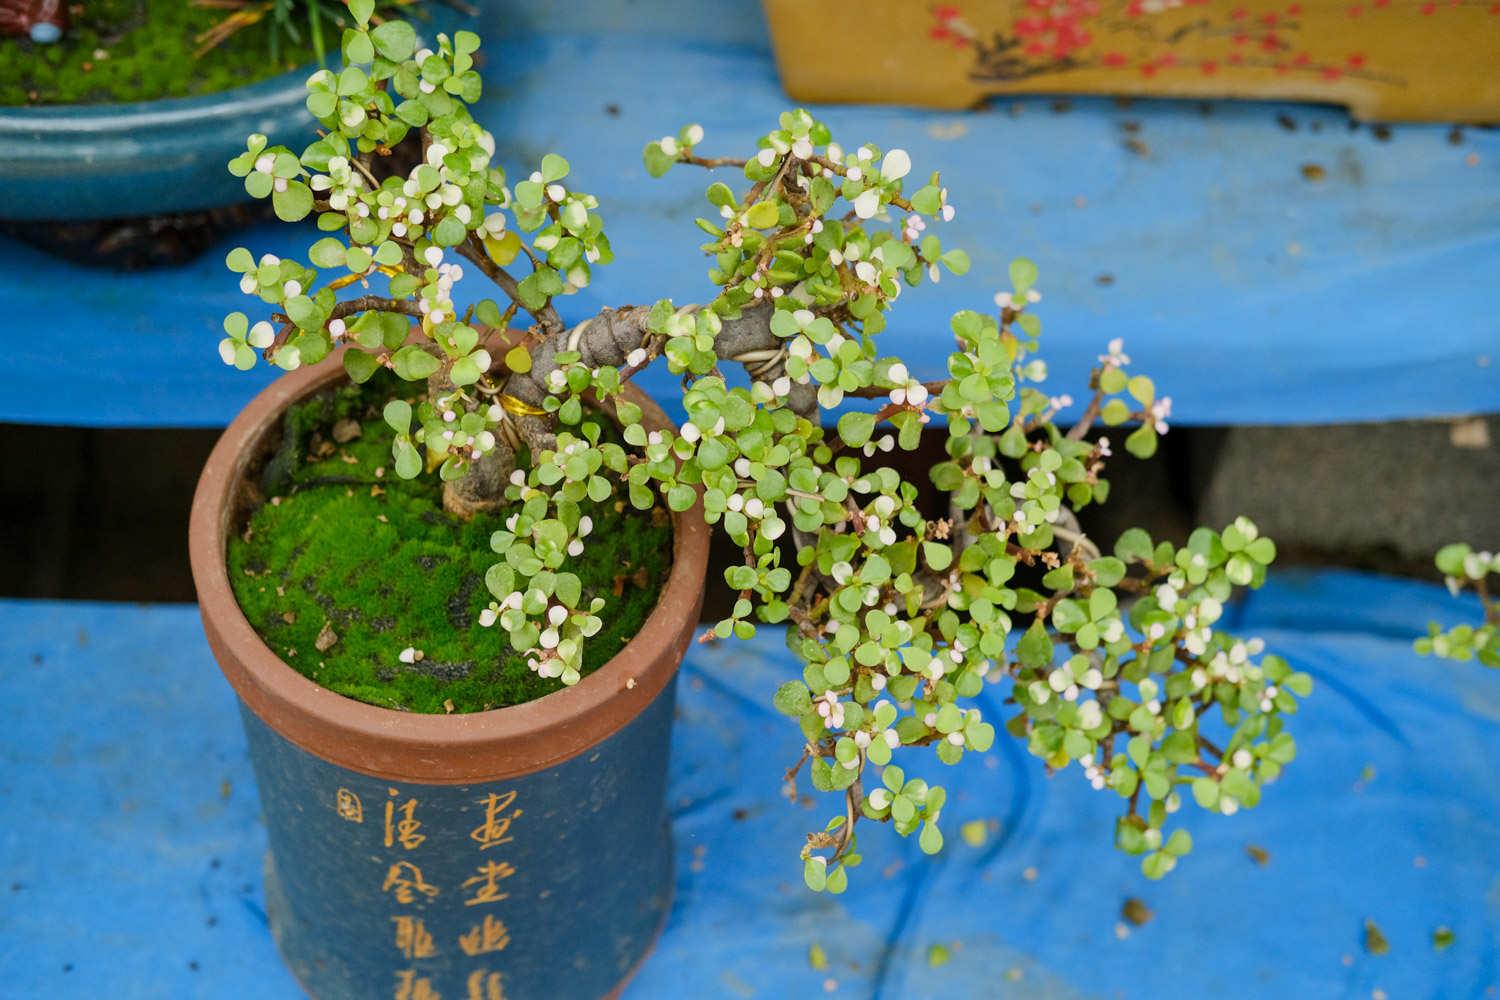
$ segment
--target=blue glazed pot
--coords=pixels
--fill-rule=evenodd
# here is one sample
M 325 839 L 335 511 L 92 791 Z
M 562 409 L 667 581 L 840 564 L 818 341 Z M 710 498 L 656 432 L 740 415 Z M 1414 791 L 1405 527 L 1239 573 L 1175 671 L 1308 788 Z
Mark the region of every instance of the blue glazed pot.
M 218 663 L 238 695 L 267 827 L 266 897 L 272 932 L 289 967 L 313 997 L 478 1000 L 613 997 L 647 954 L 669 912 L 674 870 L 665 794 L 677 667 L 697 625 L 709 535 L 699 508 L 675 516 L 673 564 L 655 610 L 622 651 L 575 686 L 521 705 L 487 712 L 441 716 L 392 711 L 339 696 L 297 673 L 263 644 L 235 603 L 224 560 L 229 533 L 240 530 L 249 481 L 278 441 L 286 407 L 344 378 L 338 354 L 321 364 L 283 376 L 254 399 L 219 439 L 200 479 L 191 514 L 190 550 L 205 632 Z M 661 410 L 635 388 L 626 390 L 654 430 L 670 426 Z
M 287 142 L 310 135 L 313 121 L 305 106 L 305 80 L 316 68 L 309 66 L 258 83 L 211 95 L 137 103 L 0 108 L 0 218 L 17 221 L 119 218 L 201 210 L 248 200 L 242 181 L 228 174 L 225 163 L 243 148 L 246 135 L 256 131 Z
M 214 94 L 135 103 L 12 107 L 0 107 L 0 219 L 65 221 L 124 218 L 203 210 L 250 200 L 241 181 L 227 173 L 226 162 L 243 149 L 246 135 L 258 132 L 298 150 L 313 137 L 314 121 L 306 109 L 306 80 L 318 67 L 312 64 L 263 81 Z M 419 32 L 429 36 L 460 26 L 457 15 L 438 6 L 430 24 L 415 22 Z
M 272 933 L 288 966 L 310 995 L 317 998 L 424 997 L 522 1000 L 527 997 L 598 998 L 616 993 L 652 946 L 669 912 L 673 885 L 672 845 L 665 803 L 667 753 L 675 690 L 672 680 L 641 714 L 605 741 L 563 763 L 502 781 L 440 786 L 376 778 L 328 763 L 276 733 L 248 708 L 243 714 L 270 843 L 265 868 L 265 894 Z

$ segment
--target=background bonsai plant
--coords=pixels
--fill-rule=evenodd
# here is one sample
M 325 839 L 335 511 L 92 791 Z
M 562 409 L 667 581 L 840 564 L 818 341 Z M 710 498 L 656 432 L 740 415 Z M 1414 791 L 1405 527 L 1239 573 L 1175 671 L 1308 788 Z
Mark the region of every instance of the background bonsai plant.
M 129 102 L 229 90 L 310 62 L 325 63 L 328 45 L 350 21 L 343 3 L 333 0 L 100 0 L 71 5 L 56 0 L 0 0 L 0 105 Z M 402 11 L 420 12 L 421 0 L 381 0 L 371 20 L 376 23 Z M 452 6 L 474 13 L 462 0 L 450 0 Z
M 989 749 L 995 728 L 971 702 L 987 682 L 1007 684 L 1008 728 L 1054 771 L 1077 766 L 1085 781 L 1122 799 L 1115 840 L 1157 878 L 1191 848 L 1189 833 L 1166 826 L 1185 800 L 1226 815 L 1254 804 L 1296 751 L 1283 719 L 1311 689 L 1310 677 L 1215 627 L 1234 589 L 1259 586 L 1276 548 L 1243 517 L 1220 532 L 1198 528 L 1181 547 L 1129 529 L 1105 550 L 1081 531 L 1075 512 L 1107 498 L 1111 439 L 1089 436 L 1097 427 L 1131 426 L 1122 447 L 1145 459 L 1166 429 L 1171 404 L 1112 341 L 1066 431 L 1057 422 L 1075 403 L 1043 390 L 1035 266 L 1017 259 L 994 313 L 954 313 L 946 378 L 923 382 L 877 344 L 901 289 L 967 270 L 969 258 L 927 230 L 955 213 L 937 174 L 913 180 L 905 151 L 841 146 L 806 111 L 788 111 L 746 159 L 702 156 L 697 125 L 646 145 L 643 160 L 653 176 L 679 164 L 733 171 L 744 185 L 710 185 L 711 217 L 698 219 L 717 292 L 706 304 L 623 306 L 567 326 L 555 301 L 587 285 L 612 255 L 594 197 L 568 188 L 569 162 L 552 153 L 514 185 L 492 161 L 496 143 L 467 110 L 479 94 L 475 36 L 463 31 L 419 52 L 412 28 L 394 20 L 370 29 L 371 0 L 353 0 L 342 69 L 312 75 L 307 103 L 325 133 L 299 154 L 255 134 L 230 168 L 290 222 L 312 215 L 328 235 L 311 245 L 307 263 L 234 249 L 227 264 L 272 312 L 268 321 L 231 313 L 219 351 L 227 364 L 249 369 L 258 353 L 287 370 L 320 361 L 341 343 L 348 376 L 361 383 L 382 367 L 427 387 L 416 407 L 398 398 L 384 408 L 401 477 L 437 470 L 449 512 L 508 511 L 485 582 L 494 598 L 479 623 L 504 629 L 535 672 L 571 685 L 607 602 L 584 593 L 568 562 L 590 543 L 579 501 L 620 495 L 638 508 L 701 509 L 744 553 L 724 576 L 739 598 L 710 635 L 751 637 L 758 622 L 782 625 L 803 672 L 775 692 L 775 706 L 799 725 L 804 747 L 787 780 L 806 766 L 813 787 L 837 797 L 832 818 L 801 847 L 807 886 L 840 893 L 860 856 L 854 829 L 870 819 L 938 851 L 944 790 L 915 771 Z M 648 364 L 663 362 L 683 380 L 681 431 L 646 433 L 620 387 Z M 927 426 L 946 428 L 947 458 L 930 469 L 930 483 L 907 482 L 879 456 L 915 447 Z M 377 181 L 370 163 L 415 129 L 425 157 L 408 175 Z M 482 345 L 480 325 L 505 329 L 524 311 L 532 325 L 497 364 Z M 488 277 L 500 294 L 461 309 L 454 292 L 469 270 Z M 724 362 L 742 367 L 748 384 L 731 383 Z
M 1445 630 L 1435 622 L 1428 624 L 1428 635 L 1414 641 L 1417 653 L 1461 661 L 1476 660 L 1487 667 L 1500 667 L 1500 608 L 1489 588 L 1489 576 L 1500 572 L 1500 561 L 1493 553 L 1476 551 L 1467 543 L 1452 543 L 1441 548 L 1435 555 L 1435 565 L 1443 573 L 1449 590 L 1456 596 L 1467 588 L 1473 590 L 1482 605 L 1482 621 L 1477 625 L 1461 624 Z

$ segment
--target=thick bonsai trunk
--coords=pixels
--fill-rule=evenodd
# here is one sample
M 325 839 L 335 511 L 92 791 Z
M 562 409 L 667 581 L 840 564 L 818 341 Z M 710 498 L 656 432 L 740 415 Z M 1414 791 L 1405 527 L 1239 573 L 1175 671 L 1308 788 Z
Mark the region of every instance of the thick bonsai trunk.
M 443 495 L 445 511 L 467 519 L 477 513 L 494 508 L 502 501 L 507 476 L 514 465 L 514 450 L 510 442 L 497 435 L 496 445 L 493 450 L 472 464 L 463 478 L 445 483 Z M 428 378 L 428 399 L 437 399 L 456 389 L 445 368 Z
M 532 351 L 532 370 L 509 378 L 504 391 L 528 408 L 540 409 L 548 393 L 547 379 L 557 367 L 557 354 L 577 351 L 584 366 L 628 368 L 627 358 L 640 347 L 655 357 L 665 339 L 648 330 L 649 307 L 631 306 L 609 310 L 547 338 Z M 784 374 L 783 341 L 770 330 L 771 305 L 760 305 L 744 310 L 739 318 L 724 321 L 715 345 L 720 360 L 739 362 L 754 380 L 771 382 Z M 444 485 L 444 508 L 463 517 L 499 505 L 516 460 L 515 448 L 505 442 L 472 466 L 463 478 Z M 510 414 L 518 442 L 527 445 L 534 454 L 555 446 L 555 430 L 551 417 Z M 815 420 L 817 409 L 816 390 L 811 385 L 792 384 L 786 404 L 799 414 Z M 446 388 L 429 386 L 440 393 Z

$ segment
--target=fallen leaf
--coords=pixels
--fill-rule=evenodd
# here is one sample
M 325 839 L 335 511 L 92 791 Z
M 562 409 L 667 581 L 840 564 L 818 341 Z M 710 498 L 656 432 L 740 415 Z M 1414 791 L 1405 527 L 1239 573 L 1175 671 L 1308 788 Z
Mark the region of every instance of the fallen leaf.
M 988 838 L 992 821 L 981 819 L 977 819 L 963 823 L 960 828 L 960 836 L 968 846 L 977 848 L 982 847 Z
M 1389 942 L 1377 924 L 1372 920 L 1367 918 L 1364 922 L 1364 950 L 1371 955 L 1386 955 L 1389 950 Z
M 1154 916 L 1153 912 L 1141 899 L 1134 897 L 1125 899 L 1121 909 L 1121 915 L 1134 926 L 1142 926 L 1149 922 Z
M 325 621 L 323 626 L 314 643 L 316 649 L 320 652 L 325 652 L 332 647 L 339 641 L 339 637 L 329 622 Z

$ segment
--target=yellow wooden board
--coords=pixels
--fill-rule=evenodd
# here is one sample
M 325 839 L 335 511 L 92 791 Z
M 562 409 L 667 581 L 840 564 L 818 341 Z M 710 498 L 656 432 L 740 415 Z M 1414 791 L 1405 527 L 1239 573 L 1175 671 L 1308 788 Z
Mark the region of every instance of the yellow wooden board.
M 996 94 L 1061 93 L 1318 101 L 1345 105 L 1361 120 L 1500 121 L 1500 1 L 1479 0 L 1312 0 L 1303 3 L 1205 0 L 978 0 L 931 4 L 913 0 L 764 0 L 780 70 L 787 90 L 795 99 L 813 102 L 901 103 L 947 108 L 968 107 Z

